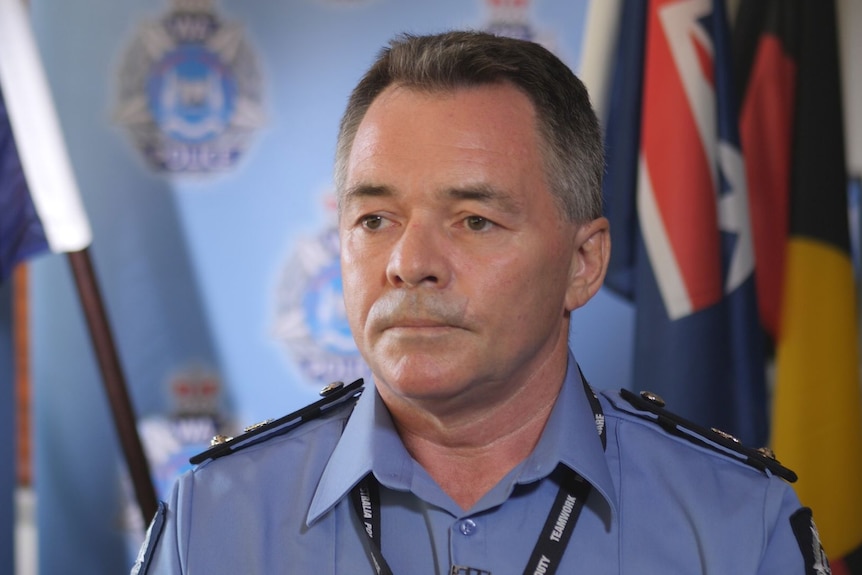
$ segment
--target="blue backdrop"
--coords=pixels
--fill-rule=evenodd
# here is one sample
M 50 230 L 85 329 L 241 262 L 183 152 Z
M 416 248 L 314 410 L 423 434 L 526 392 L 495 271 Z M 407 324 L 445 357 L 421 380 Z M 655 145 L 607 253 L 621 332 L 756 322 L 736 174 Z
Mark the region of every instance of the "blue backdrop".
M 93 256 L 136 410 L 142 421 L 157 422 L 176 411 L 176 383 L 202 373 L 222 383 L 218 409 L 227 420 L 245 424 L 282 415 L 316 398 L 321 383 L 330 378 L 360 376 L 363 369 L 346 337 L 338 303 L 337 247 L 332 240 L 331 168 L 338 120 L 350 89 L 387 39 L 398 31 L 429 32 L 458 27 L 487 28 L 493 25 L 529 35 L 547 45 L 577 70 L 587 0 L 536 0 L 495 7 L 500 2 L 455 0 L 250 0 L 213 3 L 214 15 L 224 24 L 236 25 L 233 37 L 248 50 L 235 83 L 224 91 L 249 115 L 248 128 L 233 167 L 216 173 L 168 173 L 154 169 L 138 145 L 146 130 L 128 119 L 136 116 L 134 82 L 137 74 L 154 83 L 142 70 L 165 49 L 149 31 L 178 4 L 166 1 L 31 0 L 32 18 L 73 164 L 94 231 Z M 137 533 L 121 488 L 122 458 L 67 265 L 61 256 L 38 257 L 33 266 L 33 369 L 35 384 L 36 457 L 41 573 L 88 574 L 127 572 Z M 604 291 L 573 317 L 572 345 L 590 381 L 599 388 L 629 386 L 631 353 L 631 310 Z M 195 75 L 197 69 L 178 69 L 179 74 Z

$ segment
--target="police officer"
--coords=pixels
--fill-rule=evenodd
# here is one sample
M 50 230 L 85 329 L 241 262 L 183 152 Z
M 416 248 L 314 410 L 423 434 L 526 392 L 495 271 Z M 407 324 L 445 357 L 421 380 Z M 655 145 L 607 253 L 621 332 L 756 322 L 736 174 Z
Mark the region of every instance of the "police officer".
M 584 379 L 568 346 L 570 315 L 600 289 L 609 259 L 609 223 L 601 216 L 602 141 L 584 86 L 561 61 L 537 44 L 475 32 L 452 32 L 437 35 L 397 37 L 381 54 L 353 92 L 341 124 L 335 164 L 345 305 L 354 338 L 373 374 L 373 384 L 334 388 L 318 403 L 218 446 L 196 458 L 197 468 L 182 477 L 153 522 L 133 572 L 167 574 L 316 574 L 483 575 L 573 573 L 786 575 L 829 572 L 808 510 L 802 508 L 788 481 L 793 475 L 769 458 L 667 413 L 658 398 L 622 392 L 595 394 Z

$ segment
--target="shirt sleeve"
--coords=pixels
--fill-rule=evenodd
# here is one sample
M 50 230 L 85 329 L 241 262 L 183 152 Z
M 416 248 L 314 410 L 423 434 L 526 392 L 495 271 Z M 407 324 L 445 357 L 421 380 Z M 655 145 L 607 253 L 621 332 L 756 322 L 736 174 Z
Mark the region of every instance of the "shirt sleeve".
M 167 503 L 160 500 L 156 514 L 149 526 L 143 543 L 131 571 L 130 575 L 178 575 L 184 573 L 180 560 L 178 540 L 177 513 L 179 482 L 174 485 L 170 501 Z
M 802 506 L 794 490 L 785 482 L 775 482 L 779 492 L 775 494 L 776 508 L 772 514 L 767 508 L 767 516 L 772 515 L 775 520 L 767 523 L 772 525 L 771 533 L 769 533 L 763 559 L 757 575 L 829 575 L 831 572 L 809 509 Z

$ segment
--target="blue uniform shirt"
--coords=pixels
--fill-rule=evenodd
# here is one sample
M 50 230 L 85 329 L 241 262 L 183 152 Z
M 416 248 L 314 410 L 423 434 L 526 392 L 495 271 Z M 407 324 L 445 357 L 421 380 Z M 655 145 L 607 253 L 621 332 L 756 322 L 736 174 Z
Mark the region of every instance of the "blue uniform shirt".
M 339 407 L 289 433 L 202 464 L 178 479 L 160 526 L 156 526 L 135 568 L 142 574 L 274 574 L 321 575 L 374 574 L 363 527 L 352 509 L 350 491 L 366 474 L 373 473 L 381 486 L 381 551 L 395 575 L 446 575 L 452 565 L 467 566 L 497 575 L 522 574 L 559 489 L 550 476 L 559 463 L 571 467 L 593 486 L 564 554 L 558 573 L 695 575 L 789 575 L 827 572 L 806 569 L 801 548 L 789 519 L 801 506 L 791 487 L 784 480 L 750 466 L 720 450 L 670 434 L 615 393 L 600 393 L 608 446 L 603 449 L 574 358 L 570 357 L 567 378 L 542 436 L 533 453 L 467 512 L 460 509 L 407 453 L 377 392 L 370 386 L 356 404 Z

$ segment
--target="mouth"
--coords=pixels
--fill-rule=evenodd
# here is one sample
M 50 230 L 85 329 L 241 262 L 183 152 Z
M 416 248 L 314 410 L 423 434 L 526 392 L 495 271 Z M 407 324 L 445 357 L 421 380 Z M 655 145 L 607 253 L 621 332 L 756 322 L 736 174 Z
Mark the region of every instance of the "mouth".
M 430 332 L 457 329 L 457 327 L 446 323 L 426 321 L 411 321 L 396 322 L 387 326 L 384 331 L 411 331 L 419 332 L 426 331 Z
M 383 331 L 395 334 L 409 335 L 437 335 L 461 329 L 461 327 L 450 322 L 438 319 L 422 318 L 398 318 L 386 323 Z

